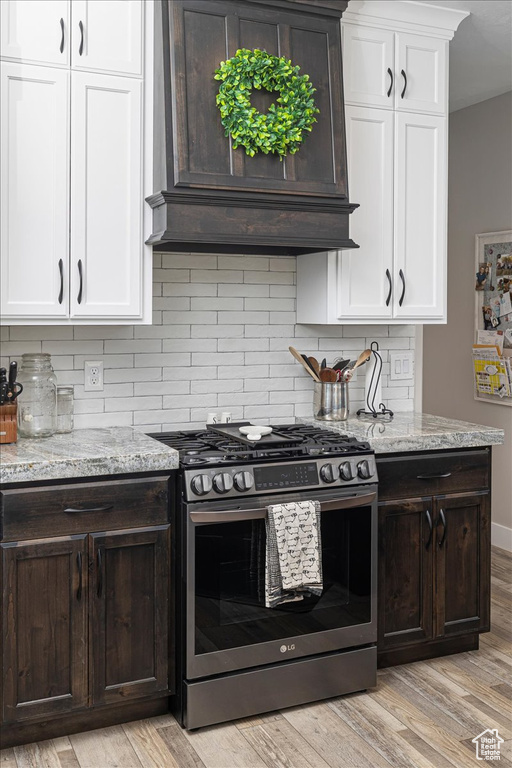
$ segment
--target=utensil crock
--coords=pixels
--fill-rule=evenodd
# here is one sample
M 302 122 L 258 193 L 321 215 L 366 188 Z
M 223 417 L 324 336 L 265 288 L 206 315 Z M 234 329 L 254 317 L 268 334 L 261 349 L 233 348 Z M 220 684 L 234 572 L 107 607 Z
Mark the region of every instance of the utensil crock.
M 330 421 L 343 421 L 347 419 L 349 412 L 349 403 L 348 382 L 339 381 L 341 382 L 325 382 L 315 383 L 314 388 L 313 410 L 315 419 Z

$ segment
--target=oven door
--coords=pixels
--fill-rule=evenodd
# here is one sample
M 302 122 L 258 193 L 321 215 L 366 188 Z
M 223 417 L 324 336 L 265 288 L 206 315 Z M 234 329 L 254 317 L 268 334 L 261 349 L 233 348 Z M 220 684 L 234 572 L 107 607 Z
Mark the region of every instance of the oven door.
M 377 572 L 377 486 L 367 486 L 363 489 L 294 493 L 248 499 L 234 504 L 215 502 L 188 505 L 186 509 L 185 568 L 185 675 L 188 680 L 373 643 L 377 640 L 376 608 Z M 266 608 L 264 598 L 266 534 L 264 529 L 267 505 L 310 499 L 321 502 L 321 522 L 323 589 L 321 597 L 313 596 L 274 608 Z

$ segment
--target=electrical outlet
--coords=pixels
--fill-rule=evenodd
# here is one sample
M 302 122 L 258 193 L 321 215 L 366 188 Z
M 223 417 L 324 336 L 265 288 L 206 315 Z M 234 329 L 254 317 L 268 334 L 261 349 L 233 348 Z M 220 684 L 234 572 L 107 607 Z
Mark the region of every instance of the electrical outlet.
M 409 380 L 414 378 L 414 355 L 413 351 L 399 351 L 390 351 L 390 380 Z
M 103 380 L 103 362 L 99 361 L 86 361 L 85 364 L 84 391 L 103 391 L 104 387 Z

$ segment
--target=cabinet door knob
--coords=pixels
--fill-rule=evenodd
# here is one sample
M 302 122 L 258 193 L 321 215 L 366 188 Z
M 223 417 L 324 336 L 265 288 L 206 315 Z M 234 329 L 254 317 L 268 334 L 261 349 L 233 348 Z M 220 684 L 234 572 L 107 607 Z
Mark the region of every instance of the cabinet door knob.
M 61 259 L 60 258 L 58 264 L 60 276 L 60 287 L 58 299 L 58 303 L 62 305 L 63 297 L 64 282 L 63 267 L 63 260 Z
M 386 277 L 388 278 L 389 284 L 389 292 L 386 301 L 386 306 L 389 306 L 392 294 L 392 282 L 391 275 L 389 269 L 386 269 Z
M 387 92 L 387 97 L 390 97 L 392 91 L 394 79 L 392 70 L 388 67 L 387 72 L 389 74 L 390 78 L 390 83 L 389 88 Z
M 426 510 L 426 516 L 429 527 L 429 536 L 427 541 L 424 548 L 428 549 L 431 543 L 433 534 L 433 527 L 432 518 L 429 510 Z
M 440 516 L 438 520 L 437 525 L 439 525 L 439 520 L 443 526 L 443 533 L 440 541 L 439 542 L 439 548 L 443 548 L 442 547 L 445 541 L 447 532 L 447 523 L 444 511 L 441 507 L 439 514 Z
M 61 35 L 61 39 L 60 48 L 59 46 L 60 53 L 63 53 L 64 49 L 65 36 L 65 32 L 64 19 L 60 17 Z
M 77 299 L 77 304 L 81 304 L 82 300 L 83 288 L 83 269 L 82 260 L 80 259 L 79 258 L 78 263 L 79 281 L 79 289 Z
M 79 23 L 79 27 L 81 36 L 79 47 L 79 54 L 81 57 L 83 53 L 84 37 L 84 27 L 82 22 L 80 19 Z
M 403 303 L 405 295 L 406 288 L 405 277 L 403 272 L 401 268 L 399 271 L 399 275 L 402 281 L 403 286 L 402 293 L 399 300 L 399 306 L 401 307 Z
M 401 93 L 401 99 L 403 99 L 405 95 L 407 86 L 407 77 L 405 72 L 402 68 L 401 72 L 402 78 L 403 76 L 404 82 L 403 89 Z

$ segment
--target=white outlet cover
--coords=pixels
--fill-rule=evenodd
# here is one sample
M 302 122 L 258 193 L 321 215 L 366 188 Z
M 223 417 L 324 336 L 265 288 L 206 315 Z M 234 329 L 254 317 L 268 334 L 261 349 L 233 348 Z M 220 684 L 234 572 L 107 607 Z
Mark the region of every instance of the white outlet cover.
M 103 380 L 103 361 L 85 361 L 84 368 L 84 391 L 103 391 L 104 387 Z

